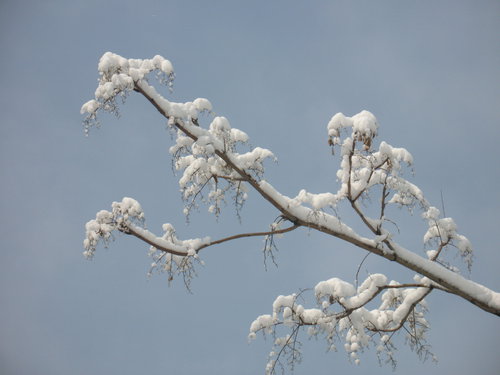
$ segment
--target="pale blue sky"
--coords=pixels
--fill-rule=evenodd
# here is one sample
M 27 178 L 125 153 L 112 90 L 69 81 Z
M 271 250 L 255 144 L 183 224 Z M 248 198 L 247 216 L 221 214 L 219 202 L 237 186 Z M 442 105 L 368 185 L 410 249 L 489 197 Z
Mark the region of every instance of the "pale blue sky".
M 102 127 L 84 138 L 79 107 L 94 95 L 99 57 L 108 50 L 128 57 L 145 58 L 160 54 L 172 61 L 177 74 L 172 100 L 181 101 L 202 97 L 210 98 L 216 112 L 250 135 L 252 144 L 272 149 L 280 161 L 269 166 L 266 178 L 286 195 L 295 195 L 302 187 L 313 192 L 335 191 L 336 162 L 326 144 L 326 123 L 339 110 L 350 116 L 365 108 L 375 114 L 381 124 L 380 139 L 408 149 L 415 157 L 415 181 L 437 206 L 443 191 L 447 212 L 477 249 L 472 279 L 500 291 L 497 231 L 500 182 L 496 149 L 499 136 L 500 102 L 499 1 L 95 1 L 2 1 L 0 5 L 0 108 L 2 115 L 0 131 L 0 373 L 21 375 L 114 374 L 262 374 L 271 340 L 247 343 L 248 326 L 256 316 L 270 312 L 275 295 L 291 293 L 337 275 L 351 282 L 364 253 L 341 242 L 311 232 L 294 233 L 279 242 L 278 267 L 264 270 L 260 239 L 250 239 L 208 250 L 202 255 L 206 263 L 193 283 L 193 294 L 188 294 L 179 279 L 169 288 L 164 274 L 147 279 L 148 264 L 147 247 L 134 239 L 119 236 L 109 249 L 98 249 L 95 260 L 89 263 L 82 255 L 83 226 L 98 211 L 127 195 L 138 199 L 146 212 L 149 229 L 159 232 L 162 222 L 173 222 L 182 238 L 210 235 L 215 238 L 247 230 L 263 230 L 278 215 L 253 193 L 240 227 L 229 205 L 218 224 L 202 210 L 186 226 L 176 178 L 171 171 L 168 149 L 172 143 L 163 120 L 143 98 L 131 94 L 118 119 L 105 115 L 101 117 Z M 404 346 L 399 347 L 397 374 L 497 374 L 500 368 L 498 355 L 500 320 L 455 297 L 436 293 L 429 298 L 430 343 L 441 362 L 423 363 Z M 350 365 L 343 351 L 325 354 L 326 344 L 303 338 L 305 357 L 295 374 L 390 374 L 390 367 L 379 367 L 373 350 L 363 354 L 361 366 Z M 418 215 L 402 222 L 403 245 L 421 252 L 424 224 Z M 361 272 L 383 272 L 400 282 L 410 280 L 413 274 L 370 256 Z M 354 226 L 358 225 L 347 212 L 342 216 Z

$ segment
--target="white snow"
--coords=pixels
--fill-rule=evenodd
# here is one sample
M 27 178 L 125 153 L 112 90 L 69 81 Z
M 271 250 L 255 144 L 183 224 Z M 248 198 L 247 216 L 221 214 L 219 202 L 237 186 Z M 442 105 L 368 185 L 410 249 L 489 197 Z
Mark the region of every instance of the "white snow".
M 317 298 L 319 299 L 326 296 L 331 296 L 337 299 L 353 296 L 357 292 L 353 285 L 345 281 L 338 278 L 331 278 L 331 279 L 324 281 L 319 282 L 315 287 L 315 293 Z
M 92 99 L 83 104 L 80 111 L 81 114 L 88 113 L 95 113 L 99 107 L 99 102 L 94 99 Z
M 364 110 L 359 113 L 351 117 L 346 117 L 343 113 L 338 113 L 332 117 L 327 126 L 328 134 L 332 139 L 334 145 L 339 143 L 340 139 L 340 133 L 342 129 L 351 127 L 353 130 L 353 139 L 362 140 L 362 141 L 374 138 L 377 134 L 378 124 L 374 115 L 368 111 Z

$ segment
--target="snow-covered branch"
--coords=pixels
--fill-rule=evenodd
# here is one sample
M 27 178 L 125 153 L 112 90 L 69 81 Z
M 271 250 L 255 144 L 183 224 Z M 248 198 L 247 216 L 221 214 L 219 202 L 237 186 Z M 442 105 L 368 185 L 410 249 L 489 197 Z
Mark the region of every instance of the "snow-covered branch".
M 251 337 L 259 330 L 273 332 L 277 325 L 293 327 L 291 333 L 276 340 L 275 345 L 279 350 L 272 353 L 267 372 L 273 373 L 283 354 L 290 354 L 293 362 L 299 359 L 299 327 L 308 326 L 312 335 L 323 333 L 330 343 L 340 334 L 345 337 L 348 352 L 356 362 L 359 351 L 373 341 L 374 333 L 381 334 L 377 351 L 384 352 L 392 363 L 391 337 L 386 334 L 405 329 L 410 336 L 409 345 L 425 353 L 424 334 L 428 327 L 423 315 L 425 311 L 424 297 L 436 289 L 460 296 L 486 311 L 500 316 L 500 294 L 463 277 L 457 267 L 446 264 L 442 259 L 445 253 L 456 250 L 469 269 L 472 265 L 473 249 L 468 239 L 458 232 L 454 219 L 442 217 L 439 211 L 429 203 L 420 189 L 404 177 L 405 170 L 413 164 L 413 157 L 406 149 L 394 147 L 383 141 L 376 145 L 379 123 L 371 112 L 363 111 L 351 117 L 338 113 L 332 117 L 327 126 L 329 144 L 341 160 L 336 176 L 339 183 L 337 192 L 312 193 L 302 188 L 294 198 L 283 195 L 265 179 L 264 161 L 276 158 L 270 150 L 261 147 L 249 148 L 249 136 L 243 131 L 233 128 L 225 117 L 213 115 L 211 123 L 204 127 L 200 118 L 201 113 L 213 114 L 211 103 L 202 97 L 182 104 L 166 100 L 149 81 L 151 73 L 171 89 L 174 76 L 172 64 L 161 56 L 143 60 L 129 59 L 107 52 L 100 60 L 98 67 L 100 77 L 94 98 L 83 105 L 80 112 L 88 114 L 84 122 L 86 134 L 97 121 L 97 113 L 101 110 L 117 113 L 117 98 L 124 100 L 131 91 L 139 92 L 163 115 L 176 136 L 174 145 L 170 148 L 174 168 L 181 172 L 179 184 L 185 204 L 184 215 L 199 204 L 206 204 L 209 211 L 218 216 L 225 201 L 232 200 L 238 213 L 248 198 L 248 193 L 251 189 L 279 211 L 279 223 L 273 223 L 269 231 L 237 234 L 213 241 L 209 237 L 181 240 L 176 237 L 174 228 L 169 223 L 163 226 L 164 233 L 160 238 L 144 227 L 144 214 L 139 204 L 130 197 L 113 203 L 111 211 L 101 211 L 86 225 L 85 256 L 92 257 L 99 242 L 108 245 L 114 231 L 132 235 L 151 246 L 152 269 L 167 271 L 170 279 L 180 272 L 188 285 L 194 274 L 194 262 L 200 262 L 197 252 L 210 246 L 246 237 L 264 236 L 268 238 L 304 227 L 328 234 L 391 261 L 396 262 L 418 274 L 415 283 L 398 284 L 379 274 L 370 276 L 357 290 L 347 282 L 335 278 L 318 283 L 315 292 L 319 308 L 307 309 L 296 303 L 297 295 L 278 297 L 273 306 L 273 314 L 261 316 L 252 324 Z M 388 213 L 391 206 L 404 207 L 410 212 L 419 209 L 428 224 L 428 230 L 422 237 L 427 248 L 427 257 L 423 257 L 399 244 L 390 229 L 395 223 Z M 347 202 L 368 229 L 368 237 L 363 236 L 337 216 L 341 201 Z M 380 194 L 375 217 L 370 217 L 360 202 Z M 378 308 L 370 310 L 366 307 L 381 293 L 382 302 Z M 279 225 L 285 222 L 289 225 L 283 229 Z
M 387 283 L 387 277 L 378 273 L 370 276 L 356 289 L 351 284 L 337 278 L 318 283 L 314 289 L 317 304 L 317 308 L 306 308 L 297 301 L 303 295 L 278 296 L 273 304 L 272 315 L 260 315 L 250 326 L 249 339 L 255 339 L 257 332 L 271 334 L 274 338 L 274 346 L 270 353 L 267 368 L 267 374 L 274 374 L 278 365 L 283 368 L 283 359 L 290 367 L 301 358 L 290 348 L 291 344 L 297 345 L 298 332 L 302 328 L 307 328 L 307 335 L 315 337 L 322 336 L 326 339 L 329 350 L 336 350 L 336 343 L 343 341 L 345 350 L 356 364 L 360 362 L 359 353 L 371 345 L 376 346 L 379 358 L 384 357 L 395 365 L 392 349 L 391 334 L 405 327 L 408 342 L 412 348 L 424 355 L 431 354 L 425 341 L 425 333 L 430 327 L 425 319 L 426 305 L 424 299 L 433 289 L 433 284 L 429 279 L 416 277 L 415 283 L 401 284 L 394 281 Z M 370 310 L 366 306 L 376 298 L 382 291 L 381 302 L 378 307 Z M 280 327 L 293 332 L 279 336 Z
M 101 241 L 106 247 L 113 238 L 113 232 L 116 231 L 133 236 L 150 245 L 150 254 L 155 260 L 152 265 L 152 269 L 167 271 L 171 271 L 173 262 L 177 265 L 181 264 L 182 271 L 191 271 L 192 264 L 190 258 L 199 260 L 198 253 L 205 248 L 242 238 L 255 237 L 262 237 L 267 238 L 292 231 L 300 227 L 300 225 L 293 225 L 280 229 L 278 225 L 272 224 L 269 231 L 241 233 L 214 240 L 209 237 L 180 240 L 176 237 L 175 230 L 171 224 L 167 223 L 162 226 L 164 233 L 160 238 L 144 227 L 145 215 L 139 203 L 134 199 L 126 197 L 120 202 L 112 202 L 112 211 L 101 210 L 97 213 L 95 219 L 89 221 L 86 225 L 86 237 L 84 241 L 84 254 L 88 259 L 93 257 L 97 246 Z M 169 280 L 173 279 L 174 274 L 170 274 Z M 184 272 L 181 272 L 185 278 Z

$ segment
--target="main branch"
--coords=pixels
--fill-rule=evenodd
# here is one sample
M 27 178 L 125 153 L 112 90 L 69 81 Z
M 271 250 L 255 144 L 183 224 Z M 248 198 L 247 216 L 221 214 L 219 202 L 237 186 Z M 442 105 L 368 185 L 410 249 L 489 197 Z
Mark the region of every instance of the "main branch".
M 322 212 L 318 216 L 313 210 L 303 206 L 297 207 L 288 206 L 286 197 L 282 196 L 270 185 L 263 181 L 258 181 L 243 169 L 238 166 L 226 152 L 216 149 L 215 154 L 220 158 L 235 172 L 239 175 L 241 179 L 249 184 L 266 200 L 282 213 L 284 217 L 296 226 L 304 226 L 338 238 L 377 255 L 400 264 L 436 282 L 452 293 L 458 295 L 484 310 L 500 317 L 500 294 L 472 281 L 465 279 L 461 276 L 437 264 L 422 258 L 398 245 L 392 241 L 388 240 L 390 249 L 386 250 L 380 248 L 376 242 L 359 236 L 350 228 L 341 222 L 337 218 Z M 144 81 L 136 81 L 134 90 L 140 93 L 164 116 L 180 130 L 194 141 L 198 140 L 196 133 L 197 125 L 193 123 L 189 124 L 182 119 L 174 118 L 169 114 L 161 102 L 162 98 L 155 89 Z

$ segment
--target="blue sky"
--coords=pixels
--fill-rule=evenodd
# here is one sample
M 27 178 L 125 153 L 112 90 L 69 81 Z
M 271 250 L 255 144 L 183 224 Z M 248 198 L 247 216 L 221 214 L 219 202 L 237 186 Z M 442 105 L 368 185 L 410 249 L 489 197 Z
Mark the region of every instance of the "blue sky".
M 306 231 L 291 234 L 279 242 L 278 267 L 264 270 L 260 239 L 243 240 L 207 250 L 190 295 L 178 279 L 169 287 L 164 274 L 148 278 L 147 246 L 121 235 L 108 249 L 99 249 L 92 263 L 82 257 L 83 224 L 124 196 L 135 197 L 144 207 L 149 229 L 159 232 L 163 222 L 173 222 L 181 239 L 209 235 L 214 238 L 249 230 L 263 230 L 278 214 L 252 193 L 240 226 L 230 205 L 217 223 L 202 209 L 186 225 L 176 178 L 172 173 L 168 149 L 172 143 L 162 117 L 140 96 L 131 94 L 119 117 L 101 116 L 102 127 L 84 137 L 79 106 L 91 98 L 96 87 L 98 58 L 108 50 L 127 57 L 146 58 L 159 54 L 173 61 L 177 76 L 171 100 L 184 101 L 200 97 L 210 98 L 215 112 L 249 134 L 252 144 L 272 149 L 280 161 L 268 164 L 266 178 L 283 193 L 294 196 L 302 187 L 312 192 L 335 191 L 336 162 L 326 144 L 326 123 L 338 111 L 350 116 L 365 108 L 376 114 L 380 124 L 380 140 L 409 149 L 415 158 L 415 181 L 437 206 L 443 192 L 446 210 L 477 250 L 471 278 L 498 291 L 500 287 L 497 232 L 500 182 L 496 149 L 499 136 L 500 102 L 499 2 L 495 1 L 377 1 L 3 1 L 0 5 L 0 111 L 0 194 L 0 373 L 5 374 L 262 374 L 271 340 L 247 342 L 249 324 L 258 315 L 270 312 L 274 296 L 291 293 L 337 275 L 351 282 L 364 253 L 337 240 Z M 445 374 L 497 374 L 500 320 L 450 295 L 435 293 L 429 299 L 430 341 L 440 363 L 423 363 L 404 346 L 399 346 L 397 374 Z M 295 373 L 387 374 L 391 367 L 379 367 L 373 351 L 364 353 L 360 367 L 349 364 L 345 352 L 325 353 L 325 343 L 304 339 L 304 360 Z M 403 245 L 420 253 L 425 225 L 418 214 L 401 221 Z M 361 272 L 382 272 L 401 282 L 410 280 L 413 274 L 370 256 Z M 346 212 L 343 217 L 353 226 L 360 225 Z

